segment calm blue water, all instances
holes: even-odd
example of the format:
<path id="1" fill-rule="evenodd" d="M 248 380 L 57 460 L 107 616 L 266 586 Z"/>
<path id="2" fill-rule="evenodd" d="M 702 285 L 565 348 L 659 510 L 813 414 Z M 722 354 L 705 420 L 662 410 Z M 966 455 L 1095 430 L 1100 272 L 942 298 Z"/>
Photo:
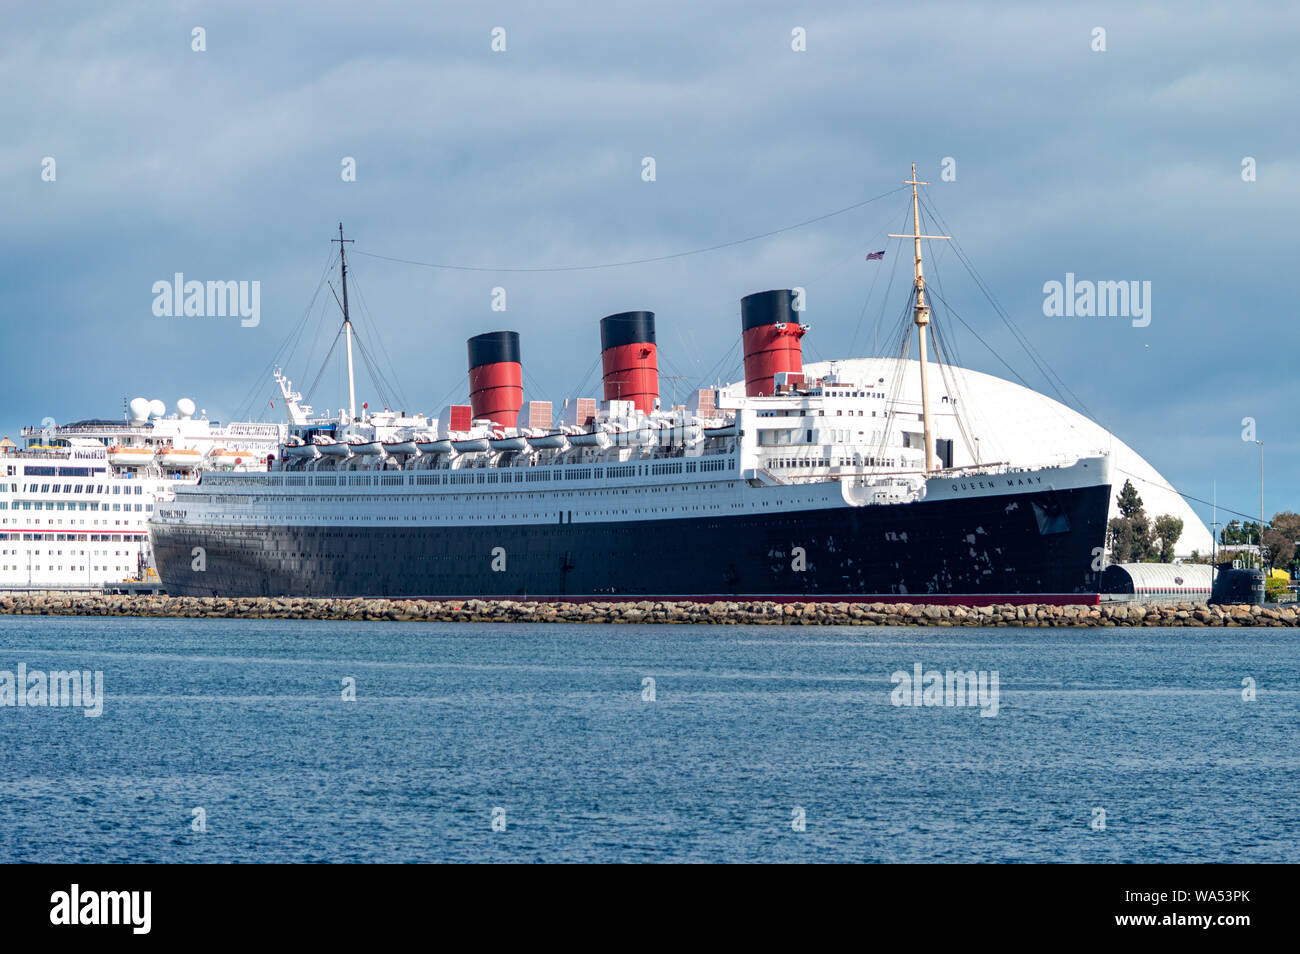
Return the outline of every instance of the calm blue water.
<path id="1" fill-rule="evenodd" d="M 1300 861 L 1300 637 L 1283 630 L 923 630 L 738 627 L 534 626 L 0 617 L 0 669 L 102 669 L 107 700 L 98 720 L 69 709 L 0 708 L 0 861 L 92 862 L 341 861 Z M 998 670 L 1001 712 L 983 719 L 976 708 L 899 708 L 890 704 L 891 672 L 926 668 Z M 1240 686 L 1247 675 L 1260 686 L 1257 701 L 1243 703 Z M 341 701 L 342 678 L 356 678 L 357 702 Z M 196 805 L 205 809 L 207 832 L 190 830 Z M 656 679 L 656 702 L 642 701 L 642 679 Z M 805 809 L 806 831 L 791 830 L 794 807 Z M 491 830 L 496 807 L 505 808 L 505 832 Z M 1097 807 L 1106 809 L 1106 830 L 1090 828 Z"/>

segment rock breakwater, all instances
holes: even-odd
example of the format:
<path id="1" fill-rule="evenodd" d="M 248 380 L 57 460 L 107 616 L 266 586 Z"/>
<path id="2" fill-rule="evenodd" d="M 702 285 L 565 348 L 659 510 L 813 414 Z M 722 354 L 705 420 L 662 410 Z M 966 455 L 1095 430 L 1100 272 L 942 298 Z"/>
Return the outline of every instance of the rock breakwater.
<path id="1" fill-rule="evenodd" d="M 440 601 L 385 599 L 167 597 L 156 595 L 98 595 L 43 593 L 0 596 L 0 614 L 19 615 L 119 616 L 157 618 L 215 618 L 537 623 L 657 623 L 737 625 L 770 624 L 812 625 L 1062 627 L 1169 626 L 1174 627 L 1299 626 L 1300 612 L 1289 606 L 1210 606 L 1187 603 L 1156 605 L 1117 603 L 1099 606 L 999 605 L 975 607 L 890 603 L 723 601 L 705 603 L 656 601 L 628 602 L 549 602 L 477 599 Z"/>

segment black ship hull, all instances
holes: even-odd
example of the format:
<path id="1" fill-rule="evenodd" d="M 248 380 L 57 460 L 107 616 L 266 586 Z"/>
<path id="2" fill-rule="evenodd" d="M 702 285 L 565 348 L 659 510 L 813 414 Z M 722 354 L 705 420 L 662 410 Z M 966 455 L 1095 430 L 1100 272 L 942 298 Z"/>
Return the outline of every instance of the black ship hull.
<path id="1" fill-rule="evenodd" d="M 718 599 L 945 602 L 1097 602 L 1110 490 L 1108 484 L 1079 488 L 765 514 L 651 521 L 431 527 L 307 526 L 212 526 L 164 522 L 151 525 L 154 555 L 163 584 L 171 595 L 551 599 L 573 600 Z"/>

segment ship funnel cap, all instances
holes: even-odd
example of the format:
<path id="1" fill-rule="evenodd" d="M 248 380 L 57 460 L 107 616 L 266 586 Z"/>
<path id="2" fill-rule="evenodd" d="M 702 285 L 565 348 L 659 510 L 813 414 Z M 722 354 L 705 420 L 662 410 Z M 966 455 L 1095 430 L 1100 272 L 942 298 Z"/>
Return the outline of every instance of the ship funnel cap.
<path id="1" fill-rule="evenodd" d="M 794 309 L 795 293 L 792 289 L 776 289 L 751 294 L 741 299 L 742 329 L 747 331 L 753 328 L 782 323 L 799 323 L 799 312 Z"/>
<path id="2" fill-rule="evenodd" d="M 520 363 L 520 346 L 518 333 L 513 331 L 495 331 L 477 335 L 467 340 L 469 364 L 470 369 L 485 365 L 503 362 Z"/>
<path id="3" fill-rule="evenodd" d="M 602 351 L 622 345 L 644 343 L 655 344 L 655 317 L 652 311 L 631 311 L 610 315 L 600 320 L 601 345 Z"/>

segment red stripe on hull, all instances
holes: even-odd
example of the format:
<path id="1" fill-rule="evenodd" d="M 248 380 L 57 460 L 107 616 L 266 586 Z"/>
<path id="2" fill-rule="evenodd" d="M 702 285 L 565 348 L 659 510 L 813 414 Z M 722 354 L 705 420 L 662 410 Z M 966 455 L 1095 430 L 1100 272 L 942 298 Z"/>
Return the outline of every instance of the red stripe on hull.
<path id="1" fill-rule="evenodd" d="M 694 595 L 605 594 L 601 595 L 537 595 L 502 597 L 417 596 L 413 597 L 366 597 L 378 599 L 407 599 L 427 601 L 535 602 L 582 603 L 596 602 L 617 603 L 657 602 L 707 603 L 722 602 L 820 603 L 889 604 L 973 606 L 1010 605 L 1073 605 L 1100 606 L 1100 594 L 1080 594 L 988 594 L 906 595 L 878 594 L 874 595 L 842 594 L 811 595 L 805 594 L 716 594 Z"/>

